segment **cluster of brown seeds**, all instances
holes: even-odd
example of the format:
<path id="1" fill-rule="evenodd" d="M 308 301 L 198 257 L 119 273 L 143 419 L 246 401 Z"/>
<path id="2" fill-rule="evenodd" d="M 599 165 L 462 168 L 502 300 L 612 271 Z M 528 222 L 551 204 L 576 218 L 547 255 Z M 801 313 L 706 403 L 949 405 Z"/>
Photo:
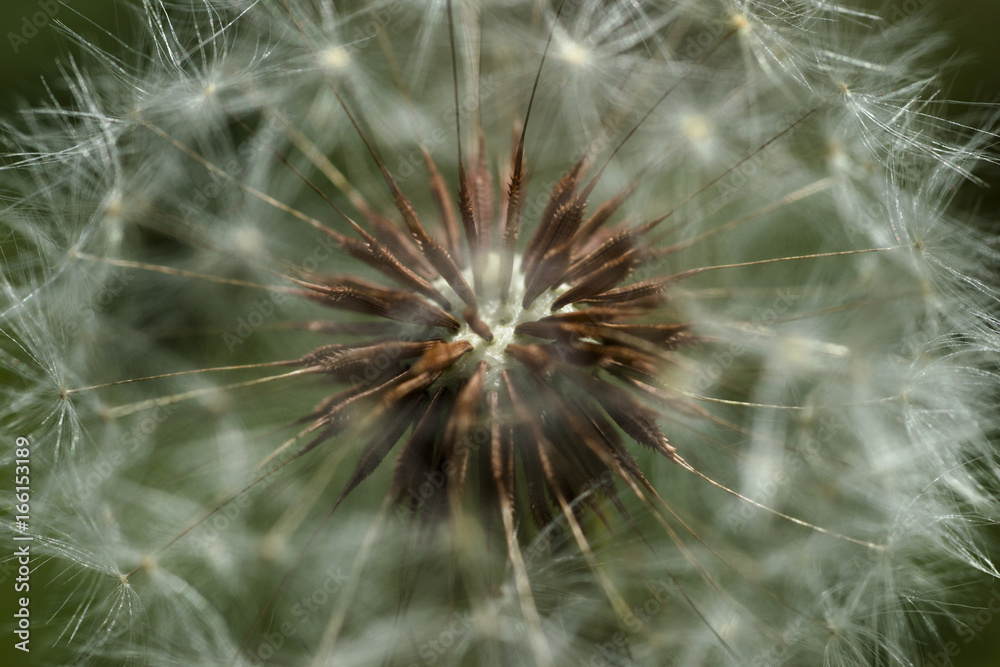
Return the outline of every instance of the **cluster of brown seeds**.
<path id="1" fill-rule="evenodd" d="M 439 220 L 437 238 L 429 232 L 332 81 L 329 86 L 379 169 L 402 225 L 380 214 L 356 191 L 348 194 L 369 228 L 355 221 L 313 185 L 313 189 L 347 222 L 357 239 L 316 224 L 350 254 L 395 284 L 391 287 L 346 275 L 309 275 L 298 281 L 297 293 L 322 305 L 384 319 L 375 340 L 320 347 L 296 362 L 307 373 L 323 373 L 350 386 L 326 399 L 302 421 L 313 439 L 296 454 L 301 455 L 355 424 L 377 424 L 337 505 L 398 446 L 391 498 L 418 508 L 424 520 L 447 516 L 464 495 L 471 467 L 476 468 L 484 520 L 501 510 L 510 547 L 514 549 L 513 515 L 527 510 L 539 526 L 548 523 L 556 506 L 572 521 L 570 503 L 581 497 L 590 503 L 595 480 L 622 479 L 638 494 L 640 485 L 652 492 L 620 434 L 683 464 L 659 427 L 652 401 L 664 402 L 661 371 L 675 348 L 695 342 L 687 324 L 661 321 L 666 289 L 683 274 L 627 282 L 636 268 L 663 255 L 651 248 L 650 232 L 670 214 L 640 226 L 608 224 L 634 187 L 634 182 L 587 214 L 588 201 L 608 163 L 586 182 L 590 158 L 581 156 L 555 186 L 527 244 L 519 244 L 527 180 L 524 164 L 525 134 L 545 58 L 544 53 L 498 199 L 480 130 L 478 152 L 466 170 L 460 125 L 457 129 L 458 181 L 457 207 L 431 155 L 422 151 Z M 443 492 L 424 499 L 417 489 L 429 478 L 444 479 Z M 459 103 L 454 33 L 450 30 L 456 111 Z M 602 484 L 605 494 L 614 497 L 613 485 Z M 455 302 L 461 302 L 461 320 L 454 314 Z M 484 448 L 469 447 L 472 441 L 487 442 Z"/>
<path id="2" fill-rule="evenodd" d="M 527 510 L 540 526 L 552 520 L 551 508 L 568 505 L 610 474 L 649 489 L 620 434 L 675 461 L 680 461 L 657 424 L 656 411 L 643 398 L 663 402 L 662 371 L 673 350 L 696 341 L 687 324 L 661 322 L 669 276 L 626 284 L 634 269 L 659 256 L 645 243 L 654 222 L 640 227 L 607 225 L 627 196 L 628 189 L 586 214 L 587 200 L 598 178 L 583 184 L 587 161 L 581 158 L 557 184 L 523 251 L 517 254 L 524 183 L 520 141 L 499 206 L 493 194 L 493 178 L 481 153 L 469 173 L 460 167 L 457 217 L 442 178 L 427 155 L 432 190 L 439 209 L 442 243 L 432 236 L 373 151 L 408 233 L 362 204 L 361 210 L 373 233 L 344 215 L 361 240 L 332 233 L 344 249 L 396 284 L 392 287 L 345 275 L 309 275 L 298 294 L 330 307 L 384 319 L 367 330 L 378 335 L 372 340 L 319 347 L 296 363 L 350 386 L 324 400 L 305 420 L 316 434 L 300 455 L 360 421 L 380 426 L 364 447 L 341 501 L 399 445 L 392 491 L 395 500 L 419 508 L 424 518 L 441 517 L 463 496 L 471 467 L 476 471 L 483 512 Z M 443 492 L 428 500 L 417 491 L 428 478 L 445 479 Z M 455 297 L 462 302 L 461 320 L 452 314 Z"/>

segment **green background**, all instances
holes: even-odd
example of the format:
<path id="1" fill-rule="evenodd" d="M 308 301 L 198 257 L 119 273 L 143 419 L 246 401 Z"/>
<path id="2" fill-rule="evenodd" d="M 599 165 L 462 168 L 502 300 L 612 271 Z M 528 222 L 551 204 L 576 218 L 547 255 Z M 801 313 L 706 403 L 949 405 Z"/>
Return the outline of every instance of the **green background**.
<path id="1" fill-rule="evenodd" d="M 70 0 L 64 5 L 56 5 L 54 0 L 4 0 L 0 5 L 0 114 L 6 115 L 25 103 L 37 102 L 45 95 L 40 76 L 59 79 L 58 64 L 68 65 L 67 57 L 57 55 L 67 51 L 67 40 L 54 25 L 57 21 L 84 35 L 94 35 L 100 28 L 126 37 L 135 21 L 128 10 L 113 0 Z M 890 2 L 871 0 L 867 3 L 886 16 L 919 8 L 932 13 L 936 20 L 953 38 L 949 53 L 954 55 L 956 72 L 952 87 L 941 92 L 946 99 L 988 103 L 1000 101 L 1000 0 L 897 0 Z M 960 651 L 952 663 L 959 667 L 993 667 L 1000 664 L 1000 620 L 999 616 L 969 643 L 959 636 L 951 636 Z M 1000 230 L 1000 167 L 983 167 L 979 173 L 989 187 L 966 186 L 960 196 L 963 206 L 975 208 L 994 230 Z M 55 6 L 54 16 L 25 43 L 18 41 L 16 54 L 8 34 L 20 34 L 25 28 L 24 20 L 48 8 L 50 14 Z M 13 637 L 0 637 L 0 665 L 38 665 L 13 648 Z M 0 617 L 6 622 L 13 610 L 13 579 L 0 571 Z M 33 616 L 33 644 L 43 644 L 55 628 L 44 628 L 43 610 L 35 608 Z M 993 593 L 1000 590 L 1000 583 L 984 581 L 980 594 L 969 596 L 969 605 L 986 605 Z M 40 585 L 53 568 L 42 566 L 32 577 L 33 584 Z M 971 108 L 952 106 L 956 121 L 965 120 Z M 2 545 L 4 554 L 14 549 L 12 545 Z M 929 659 L 929 665 L 943 664 Z"/>

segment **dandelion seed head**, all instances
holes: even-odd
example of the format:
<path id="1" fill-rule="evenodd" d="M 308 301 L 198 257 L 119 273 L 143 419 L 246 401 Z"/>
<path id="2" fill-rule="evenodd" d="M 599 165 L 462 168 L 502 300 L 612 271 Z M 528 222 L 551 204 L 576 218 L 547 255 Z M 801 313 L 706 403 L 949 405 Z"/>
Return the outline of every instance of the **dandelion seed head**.
<path id="1" fill-rule="evenodd" d="M 734 13 L 729 17 L 728 22 L 732 30 L 739 32 L 749 31 L 752 27 L 752 24 L 748 16 L 742 13 Z"/>
<path id="2" fill-rule="evenodd" d="M 119 221 L 125 212 L 123 196 L 121 192 L 117 190 L 113 190 L 109 194 L 103 207 L 104 214 L 110 221 L 115 222 Z"/>
<path id="3" fill-rule="evenodd" d="M 978 572 L 995 575 L 978 529 L 996 516 L 995 405 L 997 357 L 995 247 L 949 208 L 956 188 L 993 137 L 937 119 L 927 44 L 909 21 L 869 36 L 871 17 L 842 3 L 613 1 L 606 3 L 314 3 L 141 3 L 143 45 L 91 45 L 65 72 L 71 104 L 28 111 L 25 124 L 4 124 L 11 182 L 3 224 L 18 252 L 3 275 L 1 369 L 21 378 L 3 415 L 39 441 L 46 473 L 38 522 L 55 536 L 41 547 L 75 579 L 62 615 L 82 642 L 81 662 L 410 664 L 431 652 L 441 664 L 560 664 L 757 663 L 906 664 L 919 655 L 949 597 Z"/>
<path id="4" fill-rule="evenodd" d="M 463 356 L 439 381 L 446 384 L 460 380 L 467 380 L 480 362 L 487 362 L 485 385 L 487 389 L 498 390 L 501 386 L 501 373 L 512 366 L 512 360 L 506 351 L 507 346 L 523 338 L 517 332 L 519 325 L 535 322 L 553 314 L 569 312 L 569 305 L 552 310 L 553 303 L 561 296 L 559 288 L 543 293 L 527 308 L 519 306 L 525 295 L 525 285 L 523 280 L 515 278 L 507 302 L 500 301 L 497 293 L 501 280 L 501 258 L 499 253 L 491 252 L 483 261 L 483 284 L 488 294 L 495 295 L 481 300 L 478 316 L 486 325 L 492 334 L 492 339 L 487 340 L 471 329 L 468 323 L 464 323 L 461 329 L 445 338 L 452 342 L 464 341 L 473 347 L 469 354 Z M 521 267 L 521 257 L 515 257 L 513 264 L 516 272 Z"/>
<path id="5" fill-rule="evenodd" d="M 564 41 L 560 46 L 560 56 L 569 63 L 575 66 L 585 66 L 589 60 L 589 54 L 586 48 L 579 44 L 571 41 Z"/>
<path id="6" fill-rule="evenodd" d="M 322 51 L 320 55 L 320 60 L 324 66 L 332 70 L 337 70 L 345 68 L 350 64 L 351 60 L 349 52 L 343 46 L 331 46 Z"/>
<path id="7" fill-rule="evenodd" d="M 140 565 L 141 569 L 151 576 L 155 576 L 159 566 L 155 555 L 145 555 L 140 560 Z"/>
<path id="8" fill-rule="evenodd" d="M 232 245 L 239 254 L 252 257 L 261 257 L 265 255 L 267 244 L 267 239 L 255 225 L 245 225 L 238 229 L 233 235 L 234 237 Z"/>
<path id="9" fill-rule="evenodd" d="M 705 140 L 711 134 L 711 126 L 709 120 L 703 116 L 699 115 L 693 115 L 686 118 L 683 123 L 685 134 L 691 143 L 698 143 Z"/>

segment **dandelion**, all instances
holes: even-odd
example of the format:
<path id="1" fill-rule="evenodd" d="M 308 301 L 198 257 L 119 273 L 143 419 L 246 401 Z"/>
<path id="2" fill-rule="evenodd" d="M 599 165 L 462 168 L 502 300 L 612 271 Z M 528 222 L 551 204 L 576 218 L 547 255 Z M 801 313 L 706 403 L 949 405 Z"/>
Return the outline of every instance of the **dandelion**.
<path id="1" fill-rule="evenodd" d="M 839 2 L 408 3 L 388 2 L 142 2 L 134 11 L 145 36 L 134 44 L 73 36 L 82 49 L 62 66 L 70 102 L 29 110 L 5 125 L 4 368 L 15 377 L 4 412 L 5 429 L 32 440 L 36 467 L 32 534 L 54 583 L 39 594 L 53 649 L 80 664 L 887 664 L 935 664 L 949 628 L 970 629 L 956 605 L 996 572 L 980 529 L 998 515 L 994 401 L 997 383 L 995 243 L 949 206 L 955 186 L 989 156 L 990 132 L 951 125 L 935 117 L 936 77 L 919 17 L 893 24 Z"/>

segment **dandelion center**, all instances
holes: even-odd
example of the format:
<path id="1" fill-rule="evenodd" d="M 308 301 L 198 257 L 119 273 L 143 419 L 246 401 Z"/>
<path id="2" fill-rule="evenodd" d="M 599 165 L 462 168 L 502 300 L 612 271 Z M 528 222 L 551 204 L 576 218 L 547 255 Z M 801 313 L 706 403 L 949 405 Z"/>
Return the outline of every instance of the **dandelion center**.
<path id="1" fill-rule="evenodd" d="M 428 519 L 457 513 L 473 465 L 492 479 L 492 512 L 528 511 L 541 528 L 557 513 L 572 518 L 571 501 L 587 495 L 597 481 L 619 479 L 636 489 L 645 482 L 627 443 L 631 441 L 681 463 L 658 424 L 656 404 L 666 400 L 661 371 L 674 349 L 697 342 L 687 323 L 665 321 L 662 309 L 672 277 L 632 280 L 633 271 L 661 259 L 644 241 L 660 220 L 640 226 L 610 224 L 629 191 L 621 192 L 588 212 L 588 199 L 599 175 L 587 182 L 588 161 L 580 158 L 549 192 L 546 206 L 537 219 L 523 220 L 519 204 L 526 196 L 518 150 L 502 205 L 492 197 L 493 177 L 480 154 L 468 173 L 461 166 L 456 215 L 431 162 L 431 187 L 442 214 L 441 230 L 430 232 L 386 169 L 382 172 L 409 235 L 373 221 L 374 235 L 347 218 L 363 240 L 340 239 L 350 252 L 397 284 L 393 287 L 345 275 L 311 275 L 300 294 L 327 306 L 387 319 L 377 339 L 320 347 L 299 361 L 305 372 L 326 374 L 351 385 L 329 397 L 307 419 L 318 434 L 303 452 L 353 427 L 358 433 L 375 422 L 388 424 L 365 448 L 341 501 L 399 444 L 391 498 Z M 523 468 L 526 487 L 519 490 L 514 468 Z M 521 229 L 532 230 L 527 242 L 520 242 Z M 429 479 L 439 480 L 435 491 L 427 491 Z"/>
<path id="2" fill-rule="evenodd" d="M 486 363 L 485 388 L 495 390 L 500 388 L 501 378 L 500 371 L 508 367 L 513 360 L 506 352 L 507 346 L 524 337 L 518 335 L 518 326 L 538 321 L 552 314 L 551 306 L 564 290 L 564 286 L 546 292 L 527 308 L 520 306 L 525 294 L 524 281 L 516 277 L 512 281 L 509 300 L 505 302 L 498 298 L 501 258 L 499 253 L 494 252 L 484 259 L 483 281 L 487 293 L 479 298 L 480 306 L 479 317 L 492 334 L 492 338 L 485 338 L 466 324 L 448 340 L 466 342 L 472 346 L 472 350 L 447 371 L 441 380 L 440 384 L 453 384 L 470 376 L 481 361 Z M 514 261 L 515 275 L 519 272 L 523 260 L 518 255 Z M 570 309 L 565 306 L 555 312 L 564 312 Z M 438 288 L 445 289 L 445 284 L 439 284 Z M 471 281 L 473 276 L 469 273 L 466 277 Z"/>

